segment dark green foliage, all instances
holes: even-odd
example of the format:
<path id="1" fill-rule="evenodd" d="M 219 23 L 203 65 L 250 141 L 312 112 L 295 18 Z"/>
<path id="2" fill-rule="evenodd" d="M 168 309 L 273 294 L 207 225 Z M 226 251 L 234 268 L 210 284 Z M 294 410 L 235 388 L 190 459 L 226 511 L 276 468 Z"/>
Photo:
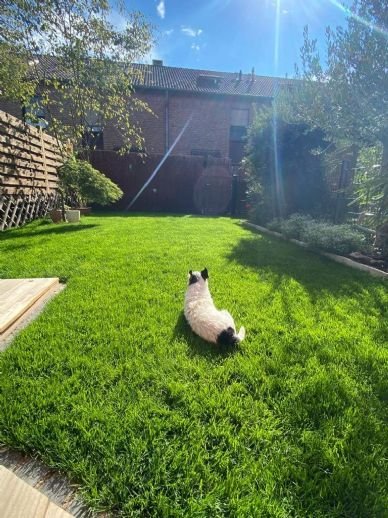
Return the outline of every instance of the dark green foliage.
<path id="1" fill-rule="evenodd" d="M 94 168 L 90 163 L 71 157 L 57 170 L 65 200 L 69 199 L 78 206 L 85 206 L 89 203 L 93 203 L 104 206 L 114 202 L 121 198 L 123 194 L 122 190 L 102 173 Z"/>
<path id="2" fill-rule="evenodd" d="M 388 291 L 382 282 L 277 239 L 255 234 L 224 218 L 120 216 L 89 216 L 79 225 L 33 223 L 0 236 L 0 277 L 60 276 L 67 279 L 67 287 L 17 339 L 5 353 L 0 353 L 0 441 L 43 458 L 79 483 L 86 501 L 96 509 L 109 509 L 113 516 L 139 517 L 248 518 L 264 517 L 333 518 L 384 518 L 387 507 L 386 429 L 388 385 Z M 238 325 L 246 325 L 247 337 L 235 354 L 224 355 L 191 333 L 182 315 L 188 269 L 209 267 L 210 287 L 216 304 L 231 311 Z"/>
<path id="3" fill-rule="evenodd" d="M 317 221 L 307 215 L 293 214 L 287 220 L 275 219 L 267 224 L 267 228 L 280 232 L 289 238 L 293 238 L 304 242 L 315 248 L 343 255 L 356 251 L 369 252 L 372 248 L 372 243 L 368 235 L 350 225 L 346 224 L 335 225 L 324 221 Z"/>
<path id="4" fill-rule="evenodd" d="M 336 225 L 324 222 L 313 222 L 304 229 L 301 234 L 301 239 L 314 247 L 330 252 L 336 253 L 342 255 L 346 255 L 352 252 L 359 251 L 367 252 L 370 247 L 364 234 L 358 231 L 351 226 L 346 224 Z"/>
<path id="5" fill-rule="evenodd" d="M 303 240 L 305 232 L 313 223 L 315 223 L 313 219 L 309 215 L 293 214 L 286 220 L 280 220 L 279 227 L 279 231 L 283 233 L 286 237 L 295 239 L 299 240 Z"/>
<path id="6" fill-rule="evenodd" d="M 289 124 L 279 117 L 273 118 L 271 110 L 258 113 L 249 131 L 245 163 L 249 178 L 250 198 L 252 208 L 250 216 L 255 221 L 263 223 L 278 217 L 286 217 L 294 212 L 307 213 L 317 216 L 324 214 L 328 195 L 324 177 L 324 169 L 319 150 L 326 145 L 322 131 L 318 129 L 312 129 L 303 123 Z"/>
<path id="7" fill-rule="evenodd" d="M 365 186 L 360 185 L 360 201 L 365 200 L 365 193 L 373 205 L 374 229 L 388 220 L 388 104 L 387 100 L 388 84 L 388 58 L 387 45 L 388 23 L 388 5 L 386 0 L 354 0 L 349 6 L 347 22 L 345 26 L 326 29 L 327 43 L 323 54 L 318 49 L 317 40 L 311 37 L 306 26 L 304 32 L 304 43 L 301 49 L 301 71 L 297 70 L 299 86 L 281 94 L 283 99 L 278 100 L 287 119 L 296 122 L 306 122 L 313 127 L 318 127 L 324 130 L 327 137 L 337 144 L 341 143 L 352 144 L 360 148 L 381 145 L 380 168 L 369 171 Z"/>

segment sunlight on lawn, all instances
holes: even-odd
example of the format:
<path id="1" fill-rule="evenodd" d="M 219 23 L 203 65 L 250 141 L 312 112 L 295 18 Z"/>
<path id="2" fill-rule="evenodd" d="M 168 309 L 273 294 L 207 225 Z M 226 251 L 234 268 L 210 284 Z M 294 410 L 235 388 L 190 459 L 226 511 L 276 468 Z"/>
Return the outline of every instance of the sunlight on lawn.
<path id="1" fill-rule="evenodd" d="M 129 516 L 334 516 L 383 516 L 386 478 L 383 463 L 386 436 L 383 426 L 386 410 L 388 292 L 384 283 L 288 244 L 245 230 L 235 221 L 224 218 L 131 216 L 89 216 L 78 226 L 33 223 L 20 230 L 5 233 L 0 242 L 0 276 L 5 277 L 60 276 L 68 286 L 0 357 L 0 440 L 8 445 L 40 456 L 48 465 L 60 468 L 79 484 L 89 505 Z M 210 289 L 217 306 L 227 308 L 235 316 L 236 326 L 246 325 L 248 337 L 233 354 L 223 354 L 191 333 L 182 314 L 188 269 L 209 267 Z"/>

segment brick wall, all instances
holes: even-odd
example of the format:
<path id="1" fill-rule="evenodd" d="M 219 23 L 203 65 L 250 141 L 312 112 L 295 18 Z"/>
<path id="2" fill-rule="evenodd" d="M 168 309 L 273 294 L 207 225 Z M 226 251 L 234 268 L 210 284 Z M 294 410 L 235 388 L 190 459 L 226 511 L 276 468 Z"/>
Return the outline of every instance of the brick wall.
<path id="1" fill-rule="evenodd" d="M 145 140 L 145 145 L 147 153 L 164 153 L 167 145 L 171 145 L 192 113 L 192 121 L 173 151 L 173 155 L 190 155 L 193 149 L 208 150 L 219 152 L 221 157 L 229 157 L 229 134 L 232 110 L 237 109 L 244 109 L 249 111 L 249 123 L 253 119 L 254 105 L 259 106 L 262 102 L 235 96 L 204 95 L 176 92 L 169 92 L 167 96 L 165 91 L 139 90 L 136 94 L 141 100 L 146 101 L 155 115 L 145 112 L 134 112 L 133 122 L 139 125 Z M 120 134 L 113 124 L 108 124 L 104 131 L 104 149 L 111 150 L 118 148 L 122 145 Z M 20 118 L 22 117 L 20 104 L 6 101 L 0 101 L 0 109 Z M 168 119 L 168 127 L 166 123 L 166 115 Z M 168 105 L 168 115 L 165 113 Z M 63 117 L 66 121 L 66 112 Z"/>
<path id="2" fill-rule="evenodd" d="M 249 123 L 253 119 L 254 105 L 258 106 L 259 102 L 254 103 L 252 100 L 229 96 L 202 95 L 176 92 L 169 92 L 168 98 L 164 92 L 154 92 L 149 90 L 136 93 L 140 98 L 148 103 L 157 117 L 145 113 L 138 117 L 139 124 L 142 128 L 145 139 L 147 151 L 153 153 L 163 153 L 166 148 L 166 130 L 168 134 L 168 144 L 171 145 L 191 115 L 192 119 L 187 129 L 173 151 L 173 155 L 190 155 L 193 149 L 211 150 L 220 152 L 220 157 L 229 157 L 229 131 L 231 124 L 232 109 L 244 109 L 249 111 Z M 166 105 L 168 105 L 168 131 L 166 126 Z"/>

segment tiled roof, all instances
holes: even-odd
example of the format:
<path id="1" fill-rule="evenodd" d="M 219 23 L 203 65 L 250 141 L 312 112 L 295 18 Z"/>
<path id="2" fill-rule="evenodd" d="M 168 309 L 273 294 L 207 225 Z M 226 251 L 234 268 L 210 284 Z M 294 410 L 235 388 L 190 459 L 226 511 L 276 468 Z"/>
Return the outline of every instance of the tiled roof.
<path id="1" fill-rule="evenodd" d="M 175 90 L 191 92 L 225 94 L 242 96 L 273 97 L 278 88 L 285 85 L 289 85 L 294 81 L 289 79 L 261 76 L 249 74 L 242 74 L 240 79 L 239 73 L 220 72 L 205 70 L 190 69 L 174 67 L 141 64 L 137 64 L 133 67 L 141 72 L 140 79 L 135 81 L 135 86 L 140 86 L 146 88 L 151 88 Z M 203 86 L 201 79 L 205 76 L 218 79 L 218 85 Z"/>
<path id="2" fill-rule="evenodd" d="M 279 88 L 292 84 L 295 80 L 283 78 L 245 74 L 192 69 L 161 65 L 133 64 L 133 68 L 140 73 L 135 74 L 134 88 L 158 89 L 200 93 L 211 93 L 225 95 L 248 96 L 268 98 L 272 98 Z M 68 71 L 60 66 L 56 58 L 51 56 L 40 56 L 35 61 L 36 66 L 42 70 L 47 77 L 54 77 L 65 80 L 70 78 Z M 210 84 L 206 84 L 206 78 L 210 79 Z"/>

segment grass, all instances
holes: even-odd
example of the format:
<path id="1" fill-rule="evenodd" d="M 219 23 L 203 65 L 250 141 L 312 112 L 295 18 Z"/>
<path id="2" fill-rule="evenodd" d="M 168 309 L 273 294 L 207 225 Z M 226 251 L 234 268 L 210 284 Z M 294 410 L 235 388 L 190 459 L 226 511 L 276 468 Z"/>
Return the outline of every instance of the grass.
<path id="1" fill-rule="evenodd" d="M 105 216 L 86 217 L 81 224 L 70 226 L 38 222 L 1 235 L 0 277 L 60 276 L 68 286 L 47 308 L 42 315 L 18 336 L 11 347 L 0 356 L 0 441 L 43 458 L 49 465 L 58 467 L 79 483 L 86 502 L 96 509 L 111 511 L 113 515 L 148 517 L 387 517 L 387 434 L 384 425 L 387 415 L 388 288 L 385 283 L 280 241 L 242 229 L 235 220 L 187 217 Z M 217 305 L 230 310 L 239 326 L 247 327 L 247 338 L 236 352 L 223 353 L 193 335 L 185 322 L 182 312 L 187 270 L 209 267 L 211 291 Z"/>

